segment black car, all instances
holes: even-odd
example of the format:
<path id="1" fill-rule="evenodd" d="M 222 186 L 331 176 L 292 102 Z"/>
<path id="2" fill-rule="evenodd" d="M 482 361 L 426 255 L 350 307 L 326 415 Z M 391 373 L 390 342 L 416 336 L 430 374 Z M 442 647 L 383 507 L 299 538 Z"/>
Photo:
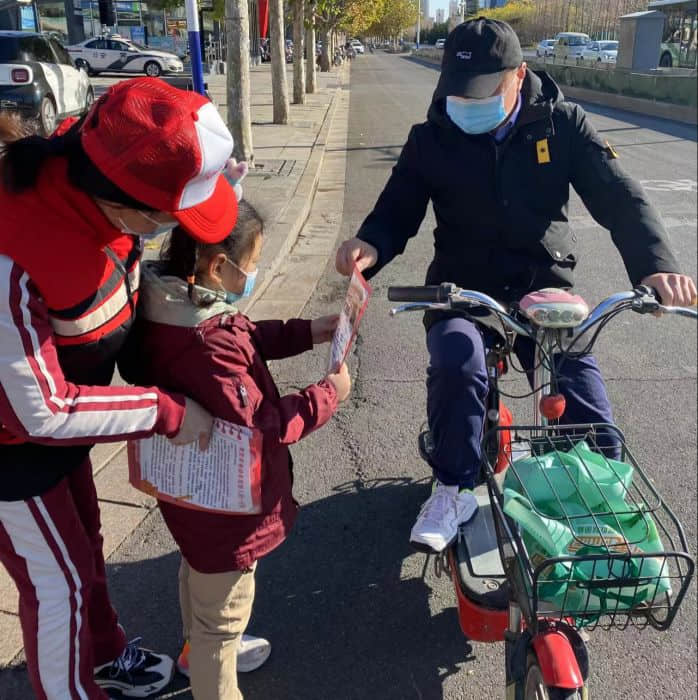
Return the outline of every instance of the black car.
<path id="1" fill-rule="evenodd" d="M 9 31 L 0 31 L 0 109 L 17 111 L 24 117 L 38 120 L 44 134 L 50 134 L 60 121 L 68 117 L 81 115 L 88 110 L 94 99 L 93 89 L 85 71 L 76 68 L 69 54 L 56 38 L 36 33 Z"/>

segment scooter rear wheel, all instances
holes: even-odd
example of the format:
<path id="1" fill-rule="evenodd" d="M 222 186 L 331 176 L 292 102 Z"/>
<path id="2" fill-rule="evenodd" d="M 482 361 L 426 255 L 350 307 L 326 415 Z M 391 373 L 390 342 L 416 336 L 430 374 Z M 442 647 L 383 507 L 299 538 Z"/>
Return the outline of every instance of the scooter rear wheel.
<path id="1" fill-rule="evenodd" d="M 546 687 L 542 672 L 534 654 L 528 654 L 527 669 L 524 685 L 524 700 L 588 700 L 588 694 L 585 688 L 572 689 L 551 687 Z"/>

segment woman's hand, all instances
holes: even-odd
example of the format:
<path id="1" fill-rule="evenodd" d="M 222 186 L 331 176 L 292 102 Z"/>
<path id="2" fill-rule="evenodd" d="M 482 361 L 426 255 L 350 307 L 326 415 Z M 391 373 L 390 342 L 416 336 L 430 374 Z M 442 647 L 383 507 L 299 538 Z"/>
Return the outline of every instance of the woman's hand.
<path id="1" fill-rule="evenodd" d="M 208 447 L 213 425 L 213 417 L 202 407 L 196 402 L 186 397 L 185 412 L 183 421 L 179 432 L 170 441 L 176 445 L 183 445 L 198 441 L 201 450 L 206 450 Z"/>
<path id="2" fill-rule="evenodd" d="M 696 305 L 698 298 L 698 294 L 694 280 L 690 277 L 686 275 L 673 273 L 655 273 L 644 278 L 641 282 L 642 285 L 648 286 L 654 289 L 659 293 L 661 304 L 667 306 L 677 306 L 686 307 Z"/>
<path id="3" fill-rule="evenodd" d="M 314 345 L 325 343 L 331 341 L 339 320 L 339 315 L 335 314 L 318 318 L 311 321 L 311 326 L 312 340 Z"/>
<path id="4" fill-rule="evenodd" d="M 355 237 L 343 242 L 337 251 L 336 260 L 336 268 L 339 273 L 345 276 L 351 276 L 355 265 L 360 272 L 375 265 L 378 259 L 378 250 L 372 245 Z"/>
<path id="5" fill-rule="evenodd" d="M 334 385 L 337 393 L 337 399 L 339 403 L 344 402 L 349 396 L 351 388 L 351 380 L 346 363 L 342 363 L 337 373 L 327 375 L 327 379 Z"/>

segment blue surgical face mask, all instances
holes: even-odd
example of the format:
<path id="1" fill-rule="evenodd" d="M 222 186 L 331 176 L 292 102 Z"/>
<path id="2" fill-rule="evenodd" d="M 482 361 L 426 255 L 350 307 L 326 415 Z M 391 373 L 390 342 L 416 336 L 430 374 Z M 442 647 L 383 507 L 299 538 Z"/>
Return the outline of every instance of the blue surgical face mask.
<path id="1" fill-rule="evenodd" d="M 171 230 L 179 224 L 176 221 L 163 223 L 158 221 L 150 216 L 142 210 L 140 213 L 144 218 L 153 223 L 156 224 L 156 228 L 149 232 L 145 233 L 141 231 L 137 231 L 132 229 L 126 224 L 120 216 L 118 220 L 121 226 L 121 231 L 127 234 L 137 236 L 146 240 L 156 237 Z"/>
<path id="2" fill-rule="evenodd" d="M 507 117 L 507 112 L 505 108 L 503 95 L 496 95 L 489 98 L 473 100 L 450 96 L 446 97 L 446 113 L 454 124 L 467 134 L 483 134 L 493 131 L 504 122 Z"/>
<path id="3" fill-rule="evenodd" d="M 232 304 L 243 298 L 247 298 L 251 296 L 255 285 L 258 273 L 258 269 L 256 269 L 252 272 L 247 272 L 226 257 L 226 262 L 227 262 L 238 270 L 241 274 L 245 276 L 245 284 L 242 293 L 236 293 L 226 290 L 226 303 Z"/>

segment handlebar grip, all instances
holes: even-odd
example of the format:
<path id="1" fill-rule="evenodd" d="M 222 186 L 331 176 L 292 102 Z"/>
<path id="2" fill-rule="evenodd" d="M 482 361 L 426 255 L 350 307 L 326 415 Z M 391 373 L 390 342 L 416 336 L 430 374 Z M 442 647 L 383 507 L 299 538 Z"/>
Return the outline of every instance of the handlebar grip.
<path id="1" fill-rule="evenodd" d="M 393 286 L 388 288 L 388 299 L 391 301 L 401 302 L 430 303 L 444 303 L 448 301 L 450 296 L 455 290 L 455 285 L 448 283 L 444 283 L 438 286 Z"/>

